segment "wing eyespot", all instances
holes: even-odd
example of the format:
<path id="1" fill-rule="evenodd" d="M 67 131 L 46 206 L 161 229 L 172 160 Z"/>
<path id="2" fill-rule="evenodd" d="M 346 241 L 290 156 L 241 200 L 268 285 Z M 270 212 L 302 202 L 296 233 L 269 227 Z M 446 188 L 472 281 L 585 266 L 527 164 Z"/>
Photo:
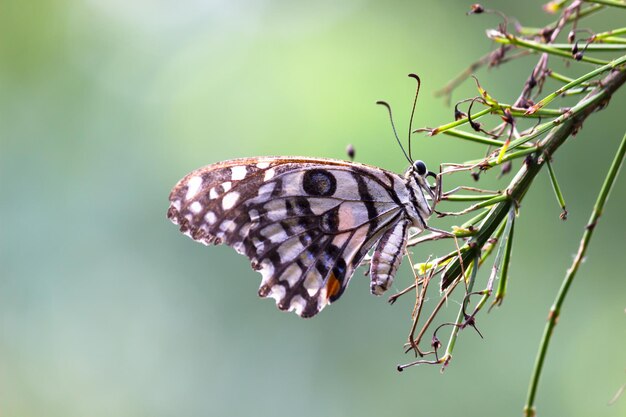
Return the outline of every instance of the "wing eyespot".
<path id="1" fill-rule="evenodd" d="M 313 169 L 305 172 L 303 176 L 302 183 L 303 190 L 310 196 L 320 196 L 327 197 L 335 194 L 337 187 L 337 181 L 334 175 L 329 171 L 322 169 Z"/>

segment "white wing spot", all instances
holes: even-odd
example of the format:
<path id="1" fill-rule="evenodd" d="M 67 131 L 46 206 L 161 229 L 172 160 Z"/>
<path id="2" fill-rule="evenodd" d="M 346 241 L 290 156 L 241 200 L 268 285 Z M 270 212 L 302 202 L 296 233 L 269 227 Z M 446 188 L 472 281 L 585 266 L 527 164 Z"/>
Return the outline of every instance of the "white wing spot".
<path id="1" fill-rule="evenodd" d="M 194 213 L 195 214 L 199 213 L 202 209 L 202 206 L 200 202 L 196 201 L 189 206 L 190 211 Z"/>
<path id="2" fill-rule="evenodd" d="M 308 293 L 311 297 L 315 295 L 322 286 L 322 281 L 321 276 L 318 271 L 313 268 L 309 273 L 303 283 L 304 288 L 306 289 Z"/>
<path id="3" fill-rule="evenodd" d="M 243 242 L 237 242 L 232 245 L 232 247 L 240 254 L 245 254 L 245 248 Z"/>
<path id="4" fill-rule="evenodd" d="M 274 223 L 264 228 L 260 232 L 262 236 L 269 239 L 272 243 L 276 243 L 284 241 L 288 238 L 285 229 L 278 223 Z"/>
<path id="5" fill-rule="evenodd" d="M 273 285 L 270 292 L 267 296 L 275 299 L 277 304 L 284 298 L 286 293 L 286 289 L 281 285 Z"/>
<path id="6" fill-rule="evenodd" d="M 273 221 L 276 221 L 286 217 L 287 215 L 286 200 L 280 199 L 270 200 L 263 206 L 266 211 L 267 218 Z"/>
<path id="7" fill-rule="evenodd" d="M 225 220 L 221 223 L 220 228 L 223 232 L 229 233 L 235 230 L 236 226 L 236 224 L 234 221 L 230 220 Z"/>
<path id="8" fill-rule="evenodd" d="M 263 251 L 265 247 L 265 246 L 264 242 L 256 238 L 253 238 L 252 242 L 255 246 L 256 251 L 259 253 Z"/>
<path id="9" fill-rule="evenodd" d="M 209 197 L 210 199 L 214 199 L 218 197 L 218 195 L 217 191 L 215 187 L 210 188 Z"/>
<path id="10" fill-rule="evenodd" d="M 260 216 L 258 211 L 254 209 L 252 209 L 248 211 L 248 215 L 249 215 L 251 221 L 256 221 L 258 220 Z"/>
<path id="11" fill-rule="evenodd" d="M 267 162 L 261 162 L 256 164 L 257 168 L 261 169 L 265 169 L 269 167 L 270 164 Z"/>
<path id="12" fill-rule="evenodd" d="M 225 182 L 223 183 L 222 184 L 223 192 L 225 192 L 229 191 L 232 187 L 232 182 Z"/>
<path id="13" fill-rule="evenodd" d="M 259 272 L 262 274 L 263 278 L 263 282 L 269 280 L 272 276 L 274 272 L 274 268 L 273 264 L 269 261 L 262 261 L 261 264 L 261 268 Z"/>
<path id="14" fill-rule="evenodd" d="M 232 176 L 233 177 L 231 177 L 233 181 L 236 181 L 244 179 L 247 173 L 247 168 L 244 166 L 236 166 L 231 168 Z"/>
<path id="15" fill-rule="evenodd" d="M 194 176 L 188 180 L 187 187 L 187 192 L 185 198 L 187 200 L 194 197 L 197 194 L 201 187 L 203 181 L 201 176 Z"/>
<path id="16" fill-rule="evenodd" d="M 289 283 L 289 287 L 293 287 L 298 281 L 302 273 L 301 269 L 297 264 L 293 263 L 293 264 L 289 265 L 281 275 L 279 279 L 281 281 L 285 281 Z"/>
<path id="17" fill-rule="evenodd" d="M 275 173 L 275 171 L 272 167 L 272 169 L 267 169 L 269 170 L 265 171 L 264 177 L 264 181 L 267 181 L 274 177 Z"/>
<path id="18" fill-rule="evenodd" d="M 253 221 L 245 224 L 240 228 L 239 235 L 243 237 L 246 237 L 251 229 L 254 225 Z"/>
<path id="19" fill-rule="evenodd" d="M 217 219 L 215 213 L 211 212 L 213 211 L 208 211 L 205 216 L 205 220 L 210 224 L 214 224 Z"/>
<path id="20" fill-rule="evenodd" d="M 272 193 L 276 185 L 275 181 L 270 183 L 266 184 L 265 184 L 259 188 L 258 192 L 258 196 L 265 198 L 265 195 L 268 194 Z"/>
<path id="21" fill-rule="evenodd" d="M 225 195 L 222 201 L 222 204 L 223 210 L 228 210 L 232 208 L 236 203 L 241 195 L 238 192 L 234 191 Z"/>
<path id="22" fill-rule="evenodd" d="M 289 311 L 294 311 L 296 314 L 301 315 L 303 311 L 306 306 L 306 302 L 302 296 L 298 295 L 297 295 L 292 298 L 289 309 Z"/>
<path id="23" fill-rule="evenodd" d="M 292 261 L 304 251 L 304 247 L 300 241 L 296 239 L 291 239 L 284 243 L 279 247 L 277 251 L 280 257 L 282 263 L 288 263 Z"/>

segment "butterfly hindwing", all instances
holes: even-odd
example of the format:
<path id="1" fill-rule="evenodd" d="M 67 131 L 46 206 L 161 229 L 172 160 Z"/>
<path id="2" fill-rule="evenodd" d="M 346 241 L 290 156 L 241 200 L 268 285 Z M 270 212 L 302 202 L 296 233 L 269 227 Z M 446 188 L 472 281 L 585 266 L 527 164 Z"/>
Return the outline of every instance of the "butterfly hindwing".
<path id="1" fill-rule="evenodd" d="M 260 271 L 263 277 L 259 292 L 261 296 L 274 298 L 280 309 L 293 311 L 304 317 L 313 316 L 329 303 L 339 298 L 347 286 L 351 275 L 370 249 L 404 217 L 403 208 L 394 189 L 405 187 L 400 177 L 393 173 L 361 164 L 325 159 L 268 157 L 233 160 L 211 165 L 194 171 L 181 180 L 172 190 L 168 217 L 179 226 L 182 232 L 205 244 L 225 243 L 249 258 L 254 268 Z"/>

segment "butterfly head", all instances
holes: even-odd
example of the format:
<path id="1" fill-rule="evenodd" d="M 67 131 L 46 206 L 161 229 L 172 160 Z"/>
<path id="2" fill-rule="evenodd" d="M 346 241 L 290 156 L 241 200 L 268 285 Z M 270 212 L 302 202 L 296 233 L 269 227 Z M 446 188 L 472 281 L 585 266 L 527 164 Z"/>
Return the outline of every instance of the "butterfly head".
<path id="1" fill-rule="evenodd" d="M 412 165 L 412 169 L 414 173 L 420 176 L 425 176 L 428 172 L 427 168 L 424 162 L 420 160 L 416 160 Z"/>
<path id="2" fill-rule="evenodd" d="M 414 197 L 415 195 L 414 208 L 420 214 L 416 217 L 425 221 L 433 212 L 434 206 L 437 202 L 437 176 L 433 172 L 428 170 L 426 164 L 420 160 L 415 160 L 405 173 L 405 179 L 409 187 L 413 189 Z M 431 185 L 427 179 L 432 176 L 435 180 L 435 185 Z"/>
<path id="3" fill-rule="evenodd" d="M 423 186 L 427 188 L 431 188 L 427 180 L 427 176 L 435 175 L 428 170 L 425 163 L 420 160 L 416 160 L 410 166 L 405 173 L 405 179 L 413 179 L 418 185 Z"/>

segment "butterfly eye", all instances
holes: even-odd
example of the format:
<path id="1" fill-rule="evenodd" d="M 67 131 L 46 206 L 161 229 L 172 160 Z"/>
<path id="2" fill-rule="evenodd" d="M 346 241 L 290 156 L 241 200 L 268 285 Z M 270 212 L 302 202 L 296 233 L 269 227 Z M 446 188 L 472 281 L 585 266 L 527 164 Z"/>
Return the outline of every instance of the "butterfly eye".
<path id="1" fill-rule="evenodd" d="M 414 162 L 413 167 L 415 171 L 416 171 L 418 175 L 423 176 L 427 173 L 427 169 L 425 164 L 423 161 L 419 160 L 418 160 Z"/>

